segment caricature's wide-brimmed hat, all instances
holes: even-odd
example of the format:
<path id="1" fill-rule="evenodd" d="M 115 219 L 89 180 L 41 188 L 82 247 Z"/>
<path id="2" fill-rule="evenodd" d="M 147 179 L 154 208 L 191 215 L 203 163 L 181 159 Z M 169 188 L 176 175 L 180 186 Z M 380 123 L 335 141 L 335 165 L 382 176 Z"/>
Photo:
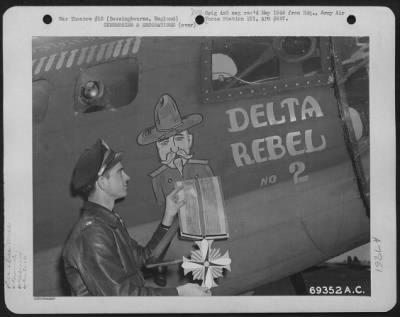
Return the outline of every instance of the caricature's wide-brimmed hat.
<path id="1" fill-rule="evenodd" d="M 91 148 L 87 149 L 82 153 L 77 162 L 74 169 L 71 183 L 73 190 L 81 194 L 88 193 L 93 187 L 98 177 L 99 177 L 116 165 L 122 158 L 122 152 L 117 152 L 111 149 L 102 139 L 98 139 L 94 145 Z"/>
<path id="2" fill-rule="evenodd" d="M 156 103 L 154 113 L 155 125 L 142 131 L 138 136 L 137 140 L 139 144 L 144 145 L 168 138 L 178 133 L 196 125 L 202 121 L 202 114 L 192 114 L 181 117 L 175 100 L 169 94 L 163 94 Z"/>

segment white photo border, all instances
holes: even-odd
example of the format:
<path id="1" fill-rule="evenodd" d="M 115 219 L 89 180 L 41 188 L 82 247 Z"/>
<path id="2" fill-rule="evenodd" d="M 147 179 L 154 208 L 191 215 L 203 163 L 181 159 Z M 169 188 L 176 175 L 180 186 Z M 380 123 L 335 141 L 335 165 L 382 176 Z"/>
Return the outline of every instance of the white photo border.
<path id="1" fill-rule="evenodd" d="M 226 22 L 215 27 L 210 23 L 188 30 L 168 28 L 135 29 L 123 28 L 104 28 L 98 24 L 57 23 L 56 18 L 51 25 L 44 24 L 42 18 L 46 14 L 56 17 L 62 15 L 94 16 L 99 15 L 124 15 L 128 8 L 123 7 L 12 7 L 3 15 L 4 125 L 4 195 L 5 211 L 4 240 L 11 239 L 14 247 L 24 255 L 27 266 L 27 286 L 26 290 L 5 288 L 5 301 L 9 310 L 18 313 L 187 313 L 207 312 L 211 313 L 260 312 L 336 312 L 389 311 L 396 304 L 396 237 L 395 170 L 396 165 L 395 148 L 395 20 L 393 12 L 385 7 L 323 7 L 324 10 L 342 10 L 346 12 L 345 16 L 307 18 L 303 16 L 295 16 L 286 22 L 261 28 L 256 23 L 238 24 Z M 37 36 L 225 36 L 229 35 L 240 36 L 256 35 L 273 36 L 285 35 L 298 36 L 368 36 L 370 40 L 370 119 L 371 179 L 371 237 L 379 237 L 384 253 L 384 272 L 380 273 L 371 269 L 371 296 L 366 297 L 348 296 L 241 296 L 235 297 L 227 296 L 199 298 L 127 297 L 84 298 L 78 297 L 33 298 L 33 217 L 32 164 L 27 164 L 27 158 L 32 158 L 32 37 Z M 177 15 L 186 20 L 194 19 L 193 10 L 207 10 L 211 7 L 134 7 L 130 15 L 141 16 L 152 15 L 159 10 L 164 15 Z M 346 23 L 346 17 L 351 14 L 357 17 L 357 21 L 353 26 Z M 238 11 L 243 11 L 247 7 L 234 7 Z M 371 258 L 375 246 L 371 242 Z M 229 9 L 233 7 L 218 7 L 218 10 Z M 268 7 L 269 11 L 280 7 Z M 306 7 L 298 7 L 301 11 Z M 261 9 L 266 7 L 251 7 Z"/>

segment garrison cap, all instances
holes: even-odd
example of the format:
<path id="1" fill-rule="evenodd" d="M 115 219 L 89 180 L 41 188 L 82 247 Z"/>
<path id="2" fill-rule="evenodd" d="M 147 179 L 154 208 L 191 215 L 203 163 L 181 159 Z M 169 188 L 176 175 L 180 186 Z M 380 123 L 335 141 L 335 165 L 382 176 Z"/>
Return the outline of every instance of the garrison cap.
<path id="1" fill-rule="evenodd" d="M 94 145 L 91 148 L 87 149 L 82 153 L 77 162 L 74 169 L 71 183 L 73 190 L 81 194 L 85 194 L 91 191 L 98 177 L 104 174 L 108 170 L 115 166 L 122 158 L 122 152 L 114 152 L 102 139 L 98 139 Z"/>

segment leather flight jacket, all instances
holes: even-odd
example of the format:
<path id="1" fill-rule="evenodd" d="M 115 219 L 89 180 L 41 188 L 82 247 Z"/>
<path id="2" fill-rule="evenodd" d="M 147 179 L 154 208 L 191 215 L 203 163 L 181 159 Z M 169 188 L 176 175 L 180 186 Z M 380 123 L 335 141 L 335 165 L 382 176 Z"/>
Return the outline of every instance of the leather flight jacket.
<path id="1" fill-rule="evenodd" d="M 79 296 L 133 296 L 178 295 L 176 288 L 159 288 L 145 287 L 143 275 L 141 269 L 150 258 L 152 251 L 167 231 L 161 224 L 156 230 L 147 245 L 143 247 L 130 237 L 121 217 L 117 214 L 97 204 L 90 202 L 86 202 L 83 208 L 82 216 L 74 227 L 65 245 L 63 252 L 64 267 L 67 279 L 71 287 L 72 295 Z"/>

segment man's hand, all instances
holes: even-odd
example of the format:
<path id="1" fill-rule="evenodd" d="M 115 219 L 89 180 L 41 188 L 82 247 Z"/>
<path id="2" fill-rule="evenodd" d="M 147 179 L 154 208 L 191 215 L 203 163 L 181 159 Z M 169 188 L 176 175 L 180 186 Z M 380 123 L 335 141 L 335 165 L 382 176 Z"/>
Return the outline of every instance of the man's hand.
<path id="1" fill-rule="evenodd" d="M 179 196 L 180 191 L 184 188 L 181 186 L 172 191 L 166 198 L 166 205 L 165 209 L 164 216 L 162 223 L 165 226 L 171 226 L 172 222 L 180 207 L 181 207 L 185 204 L 185 200 L 179 200 Z"/>
<path id="2" fill-rule="evenodd" d="M 212 294 L 210 290 L 208 288 L 199 286 L 200 285 L 192 283 L 188 283 L 181 286 L 178 286 L 177 289 L 179 296 L 211 296 Z"/>

